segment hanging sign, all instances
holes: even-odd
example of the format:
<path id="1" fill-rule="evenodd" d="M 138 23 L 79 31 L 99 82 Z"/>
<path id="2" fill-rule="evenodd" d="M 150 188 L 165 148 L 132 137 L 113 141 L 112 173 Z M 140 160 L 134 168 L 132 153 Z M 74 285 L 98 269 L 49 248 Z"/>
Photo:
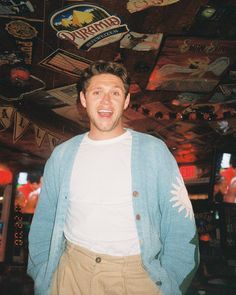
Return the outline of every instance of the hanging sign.
<path id="1" fill-rule="evenodd" d="M 35 140 L 38 147 L 42 147 L 41 146 L 46 134 L 46 131 L 36 125 L 34 125 L 35 136 Z"/>
<path id="2" fill-rule="evenodd" d="M 37 36 L 37 30 L 28 23 L 24 21 L 18 20 L 14 20 L 12 21 L 6 25 L 6 29 L 10 35 L 11 34 L 13 37 L 25 40 L 31 39 Z"/>
<path id="3" fill-rule="evenodd" d="M 14 110 L 12 107 L 0 107 L 0 122 L 4 128 L 5 129 L 9 128 L 11 124 L 11 121 Z"/>
<path id="4" fill-rule="evenodd" d="M 179 2 L 179 0 L 129 0 L 127 3 L 127 10 L 131 13 L 132 13 L 144 10 L 150 7 L 159 6 L 165 6 L 173 4 L 177 2 Z"/>
<path id="5" fill-rule="evenodd" d="M 122 24 L 121 19 L 114 15 L 109 14 L 106 10 L 98 6 L 89 4 L 81 3 L 82 4 L 73 5 L 58 11 L 51 16 L 50 23 L 54 30 L 57 31 L 57 37 L 63 40 L 67 40 L 73 43 L 78 49 L 87 50 L 97 47 L 103 46 L 107 44 L 115 42 L 119 40 L 128 32 L 128 28 L 126 24 Z"/>
<path id="6" fill-rule="evenodd" d="M 160 90 L 184 92 L 200 92 L 209 93 L 215 89 L 225 72 L 235 60 L 235 54 L 236 42 L 229 40 L 216 40 L 193 38 L 170 37 L 166 39 L 157 62 L 149 78 L 148 84 L 146 88 L 148 90 Z"/>
<path id="7" fill-rule="evenodd" d="M 17 45 L 21 50 L 24 54 L 26 64 L 31 64 L 32 62 L 32 52 L 33 44 L 32 39 L 36 37 L 38 33 L 38 31 L 32 26 L 28 23 L 24 21 L 20 20 L 13 20 L 6 25 L 6 29 L 9 34 L 13 36 L 16 40 Z"/>
<path id="8" fill-rule="evenodd" d="M 13 142 L 16 143 L 23 135 L 26 130 L 30 124 L 30 122 L 27 118 L 23 117 L 20 113 L 16 112 L 15 115 L 14 129 L 13 138 Z"/>
<path id="9" fill-rule="evenodd" d="M 120 44 L 120 48 L 126 48 L 138 51 L 143 51 L 158 50 L 160 47 L 163 35 L 162 33 L 150 34 L 142 34 L 135 32 L 131 32 L 131 31 L 128 33 L 121 39 Z"/>
<path id="10" fill-rule="evenodd" d="M 48 138 L 51 151 L 54 149 L 59 142 L 60 140 L 59 138 L 49 133 L 47 134 L 48 136 Z"/>
<path id="11" fill-rule="evenodd" d="M 91 62 L 91 61 L 82 57 L 61 49 L 58 49 L 52 53 L 47 57 L 41 61 L 40 60 L 39 65 L 64 74 L 67 75 L 78 78 L 82 71 L 88 67 Z"/>
<path id="12" fill-rule="evenodd" d="M 31 126 L 34 128 L 35 138 L 36 145 L 40 148 L 46 136 L 48 137 L 50 149 L 52 151 L 55 147 L 62 139 L 48 132 L 48 130 L 45 130 L 35 124 L 25 117 L 15 109 L 13 107 L 9 107 L 5 106 L 7 107 L 0 107 L 0 132 L 3 131 L 3 132 L 8 128 L 9 128 L 12 122 L 13 116 L 14 118 L 14 124 L 13 141 L 14 145 L 18 140 L 22 138 L 26 131 Z M 1 171 L 1 166 L 0 169 Z"/>
<path id="13" fill-rule="evenodd" d="M 26 0 L 18 1 L 20 0 L 12 1 L 14 0 L 9 1 L 3 0 L 4 1 L 0 1 L 0 14 L 3 15 L 26 15 L 34 12 L 34 8 L 33 5 L 30 0 Z"/>

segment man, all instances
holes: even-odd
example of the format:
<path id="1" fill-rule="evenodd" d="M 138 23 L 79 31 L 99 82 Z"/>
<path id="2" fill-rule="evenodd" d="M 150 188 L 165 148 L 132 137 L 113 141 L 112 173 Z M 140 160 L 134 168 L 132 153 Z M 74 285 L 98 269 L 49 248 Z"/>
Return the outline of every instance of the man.
<path id="1" fill-rule="evenodd" d="M 227 185 L 229 186 L 233 177 L 236 177 L 236 155 L 232 154 L 229 161 L 229 166 L 228 168 L 223 170 L 221 173 L 221 174 L 225 179 Z"/>
<path id="2" fill-rule="evenodd" d="M 216 175 L 214 187 L 213 194 L 213 198 L 216 203 L 221 203 L 223 201 L 224 197 L 227 193 L 227 191 L 228 187 L 224 177 L 221 175 Z"/>
<path id="3" fill-rule="evenodd" d="M 236 199 L 236 187 L 235 183 L 236 175 L 236 155 L 234 154 L 232 154 L 229 161 L 229 167 L 225 169 L 224 168 L 221 172 L 222 177 L 225 179 L 225 182 L 227 186 L 227 190 L 224 196 L 223 201 L 227 203 L 235 203 Z"/>
<path id="4" fill-rule="evenodd" d="M 164 143 L 156 138 L 124 128 L 122 122 L 122 113 L 128 107 L 130 99 L 129 88 L 129 78 L 124 67 L 112 62 L 97 61 L 85 70 L 79 82 L 81 104 L 86 108 L 90 123 L 90 129 L 88 133 L 74 137 L 56 148 L 45 166 L 43 187 L 31 228 L 30 236 L 28 272 L 35 281 L 35 295 L 68 295 L 139 295 L 175 295 L 184 293 L 189 285 L 198 263 L 198 252 L 196 228 L 191 204 L 176 162 Z"/>
<path id="5" fill-rule="evenodd" d="M 36 171 L 32 172 L 29 172 L 27 176 L 27 183 L 22 185 L 17 188 L 15 203 L 16 206 L 20 206 L 21 209 L 21 213 L 26 214 L 30 214 L 31 216 L 34 212 L 30 209 L 32 207 L 28 204 L 31 203 L 30 197 L 34 191 L 35 191 L 39 190 L 41 186 L 42 174 L 40 171 Z"/>
<path id="6" fill-rule="evenodd" d="M 41 187 L 42 175 L 42 171 L 32 171 L 27 174 L 27 183 L 21 185 L 16 189 L 15 206 L 15 215 L 21 214 L 20 215 L 23 219 L 23 244 L 20 250 L 23 262 L 26 264 L 28 259 L 28 237 L 30 225 L 33 217 L 34 212 L 37 202 L 37 198 L 35 198 L 35 194 Z"/>

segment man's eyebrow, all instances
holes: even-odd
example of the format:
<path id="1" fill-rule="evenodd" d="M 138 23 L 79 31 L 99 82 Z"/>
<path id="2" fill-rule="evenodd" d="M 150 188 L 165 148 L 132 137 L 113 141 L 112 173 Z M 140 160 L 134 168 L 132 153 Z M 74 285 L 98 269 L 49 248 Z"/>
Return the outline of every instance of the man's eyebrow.
<path id="1" fill-rule="evenodd" d="M 124 90 L 124 88 L 119 86 L 115 86 L 111 88 L 113 89 L 111 90 L 116 89 L 118 89 L 122 91 Z"/>
<path id="2" fill-rule="evenodd" d="M 91 89 L 90 90 L 102 89 L 105 87 L 99 86 L 95 86 L 97 85 L 93 86 L 87 87 Z M 117 89 L 124 90 L 124 88 L 118 85 L 115 85 L 110 88 L 112 89 Z"/>
<path id="3" fill-rule="evenodd" d="M 90 88 L 92 90 L 98 89 L 102 89 L 102 87 L 100 86 L 90 86 L 89 88 L 88 86 L 88 90 Z"/>

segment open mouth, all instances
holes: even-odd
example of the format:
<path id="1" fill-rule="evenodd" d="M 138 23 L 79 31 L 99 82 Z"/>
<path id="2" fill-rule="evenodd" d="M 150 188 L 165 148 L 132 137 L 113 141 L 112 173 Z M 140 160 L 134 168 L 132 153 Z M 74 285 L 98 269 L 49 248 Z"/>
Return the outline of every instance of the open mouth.
<path id="1" fill-rule="evenodd" d="M 98 112 L 99 116 L 104 117 L 111 117 L 113 113 L 111 110 L 103 109 L 102 109 L 98 110 Z"/>

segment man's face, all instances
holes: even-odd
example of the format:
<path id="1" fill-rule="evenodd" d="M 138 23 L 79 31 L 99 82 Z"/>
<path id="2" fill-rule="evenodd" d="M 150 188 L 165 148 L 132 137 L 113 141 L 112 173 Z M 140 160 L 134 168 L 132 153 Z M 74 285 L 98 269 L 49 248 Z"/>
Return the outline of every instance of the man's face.
<path id="1" fill-rule="evenodd" d="M 96 139 L 106 139 L 118 136 L 124 132 L 122 122 L 122 116 L 123 112 L 128 106 L 130 99 L 129 93 L 125 98 L 125 91 L 124 86 L 122 80 L 118 77 L 112 74 L 105 74 L 94 75 L 90 80 L 88 87 L 85 94 L 82 91 L 80 94 L 80 98 L 82 105 L 86 108 L 90 121 L 90 130 L 89 134 L 91 138 Z"/>

